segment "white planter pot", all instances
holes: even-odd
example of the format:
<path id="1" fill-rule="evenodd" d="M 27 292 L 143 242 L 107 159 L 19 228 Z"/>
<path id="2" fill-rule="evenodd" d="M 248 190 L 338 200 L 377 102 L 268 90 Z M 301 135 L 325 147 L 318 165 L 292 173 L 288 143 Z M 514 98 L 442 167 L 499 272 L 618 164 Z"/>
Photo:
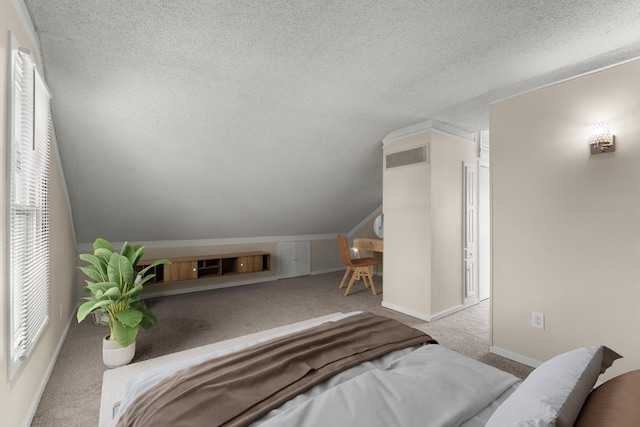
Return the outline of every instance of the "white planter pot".
<path id="1" fill-rule="evenodd" d="M 108 326 L 108 322 L 109 320 L 106 314 L 104 314 L 104 311 L 97 311 L 99 312 L 94 312 L 92 313 L 94 324 L 97 326 Z"/>
<path id="2" fill-rule="evenodd" d="M 107 335 L 103 340 L 103 363 L 109 368 L 113 368 L 126 365 L 132 360 L 135 354 L 135 341 L 130 345 L 126 347 L 122 347 L 114 340 L 109 340 Z"/>

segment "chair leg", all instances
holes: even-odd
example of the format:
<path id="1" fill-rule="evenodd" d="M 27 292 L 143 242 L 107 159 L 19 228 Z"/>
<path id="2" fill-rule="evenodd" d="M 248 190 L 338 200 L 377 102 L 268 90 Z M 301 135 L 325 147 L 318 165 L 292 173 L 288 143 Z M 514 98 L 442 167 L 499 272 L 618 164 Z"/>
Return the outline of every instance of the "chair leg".
<path id="1" fill-rule="evenodd" d="M 372 292 L 375 297 L 377 294 L 373 280 L 372 268 L 370 265 L 369 268 L 368 276 L 370 283 Z"/>
<path id="2" fill-rule="evenodd" d="M 358 273 L 356 279 L 356 280 L 360 280 L 362 279 L 364 285 L 368 290 L 369 286 L 369 283 L 365 280 L 366 274 L 366 267 L 359 267 Z"/>
<path id="3" fill-rule="evenodd" d="M 351 269 L 351 267 L 349 266 L 347 266 L 345 273 L 340 284 L 339 289 L 342 289 L 345 283 Z"/>
<path id="4" fill-rule="evenodd" d="M 353 284 L 356 279 L 357 278 L 360 271 L 361 267 L 356 267 L 350 281 L 344 294 L 344 296 L 347 296 L 350 291 Z"/>
<path id="5" fill-rule="evenodd" d="M 355 281 L 362 279 L 364 284 L 365 288 L 371 287 L 371 290 L 374 296 L 377 296 L 377 293 L 373 279 L 372 266 L 366 266 L 362 267 L 355 267 L 353 274 L 345 292 L 343 296 L 347 296 L 351 289 Z M 340 289 L 342 288 L 346 279 L 347 275 L 349 271 L 349 266 L 347 271 L 339 288 Z"/>

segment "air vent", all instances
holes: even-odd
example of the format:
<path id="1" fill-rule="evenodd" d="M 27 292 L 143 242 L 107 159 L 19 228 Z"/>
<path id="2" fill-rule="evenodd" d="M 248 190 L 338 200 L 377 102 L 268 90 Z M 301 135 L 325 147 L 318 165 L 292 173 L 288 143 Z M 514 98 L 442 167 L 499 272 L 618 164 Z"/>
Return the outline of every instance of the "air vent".
<path id="1" fill-rule="evenodd" d="M 428 162 L 428 155 L 427 146 L 422 146 L 420 147 L 411 149 L 386 155 L 386 169 L 388 169 L 422 163 Z"/>

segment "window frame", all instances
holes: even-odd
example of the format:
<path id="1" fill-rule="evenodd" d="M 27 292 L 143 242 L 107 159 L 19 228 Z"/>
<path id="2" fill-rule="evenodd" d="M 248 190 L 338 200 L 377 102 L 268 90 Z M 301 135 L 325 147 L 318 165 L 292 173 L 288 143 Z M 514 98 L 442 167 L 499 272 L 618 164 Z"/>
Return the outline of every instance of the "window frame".
<path id="1" fill-rule="evenodd" d="M 35 63 L 27 51 L 19 47 L 12 33 L 9 38 L 9 53 L 7 121 L 7 266 L 8 344 L 8 377 L 10 381 L 15 377 L 23 363 L 28 359 L 48 326 L 50 318 L 50 224 L 49 179 L 51 159 L 51 121 L 50 92 L 39 74 Z"/>

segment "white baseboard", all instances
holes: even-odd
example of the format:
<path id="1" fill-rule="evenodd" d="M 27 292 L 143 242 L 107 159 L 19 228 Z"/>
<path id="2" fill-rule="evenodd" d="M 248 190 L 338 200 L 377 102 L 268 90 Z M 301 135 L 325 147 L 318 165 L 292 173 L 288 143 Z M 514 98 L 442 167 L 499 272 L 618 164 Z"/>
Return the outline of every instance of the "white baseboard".
<path id="1" fill-rule="evenodd" d="M 542 364 L 542 362 L 538 361 L 522 355 L 494 346 L 490 346 L 489 351 L 494 354 L 517 362 L 535 368 Z"/>
<path id="2" fill-rule="evenodd" d="M 322 270 L 313 271 L 309 274 L 312 275 L 317 275 L 330 273 L 337 272 L 345 272 L 346 268 L 345 266 L 340 266 L 340 267 Z M 383 273 L 381 272 L 374 272 L 373 275 L 379 277 L 383 277 Z"/>
<path id="3" fill-rule="evenodd" d="M 452 314 L 456 312 L 464 309 L 478 303 L 478 300 L 470 304 L 462 305 L 455 306 L 436 314 L 431 315 L 401 306 L 383 301 L 382 306 L 411 316 L 428 322 L 432 322 Z"/>
<path id="4" fill-rule="evenodd" d="M 455 306 L 436 314 L 430 316 L 430 320 L 428 321 L 435 321 L 457 312 L 474 305 L 478 304 L 478 300 L 468 304 L 462 304 Z"/>
<path id="5" fill-rule="evenodd" d="M 77 304 L 73 311 L 61 336 L 54 352 L 53 356 L 41 381 L 22 425 L 25 427 L 29 427 L 31 425 L 42 397 L 58 358 L 60 352 L 68 334 L 70 327 L 72 321 L 76 319 L 75 312 L 76 314 L 79 304 Z"/>
<path id="6" fill-rule="evenodd" d="M 317 275 L 335 272 L 340 271 L 345 271 L 345 267 L 343 265 L 342 267 L 329 269 L 323 270 L 313 271 L 309 274 L 312 275 Z"/>
<path id="7" fill-rule="evenodd" d="M 381 305 L 386 308 L 417 318 L 422 320 L 429 321 L 431 316 L 425 313 L 420 312 L 415 310 L 400 306 L 395 304 L 382 301 Z"/>
<path id="8" fill-rule="evenodd" d="M 214 284 L 194 286 L 190 286 L 186 285 L 178 289 L 174 289 L 162 291 L 151 291 L 143 294 L 143 298 L 151 298 L 197 292 L 224 288 L 254 284 L 278 280 L 277 276 L 257 279 L 249 280 L 219 284 Z M 194 280 L 194 282 L 202 283 L 202 281 L 207 279 L 201 279 L 197 280 Z"/>

